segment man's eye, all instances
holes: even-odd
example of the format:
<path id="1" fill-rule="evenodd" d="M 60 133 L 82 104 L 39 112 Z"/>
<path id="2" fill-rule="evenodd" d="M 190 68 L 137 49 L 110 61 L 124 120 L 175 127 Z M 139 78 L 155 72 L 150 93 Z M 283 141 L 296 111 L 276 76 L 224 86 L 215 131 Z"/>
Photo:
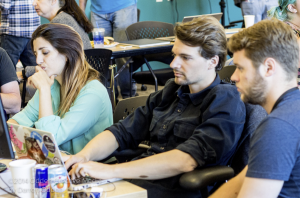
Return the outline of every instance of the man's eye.
<path id="1" fill-rule="evenodd" d="M 191 58 L 185 56 L 181 57 L 185 60 L 190 60 Z"/>

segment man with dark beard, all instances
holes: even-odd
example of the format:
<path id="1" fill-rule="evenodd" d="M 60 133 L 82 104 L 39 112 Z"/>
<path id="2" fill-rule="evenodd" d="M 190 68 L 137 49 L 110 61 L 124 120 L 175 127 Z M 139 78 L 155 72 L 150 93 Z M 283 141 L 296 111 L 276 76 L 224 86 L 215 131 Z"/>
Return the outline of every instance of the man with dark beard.
<path id="1" fill-rule="evenodd" d="M 229 42 L 229 48 L 234 54 L 234 64 L 238 67 L 230 80 L 236 81 L 237 90 L 241 93 L 241 98 L 246 102 L 260 105 L 266 110 L 269 115 L 258 127 L 251 138 L 248 166 L 237 176 L 221 187 L 211 198 L 231 198 L 235 197 L 244 198 L 248 198 L 261 197 L 265 198 L 286 197 L 299 197 L 300 191 L 300 93 L 297 87 L 297 70 L 299 58 L 299 51 L 296 37 L 291 29 L 287 24 L 274 19 L 275 20 L 265 20 L 232 36 Z"/>
<path id="2" fill-rule="evenodd" d="M 223 28 L 217 20 L 211 17 L 200 17 L 199 19 L 183 24 L 178 24 L 175 28 L 176 38 L 173 49 L 174 59 L 170 67 L 174 69 L 175 78 L 167 82 L 163 90 L 153 93 L 149 97 L 145 106 L 138 108 L 124 120 L 113 125 L 89 142 L 83 150 L 69 159 L 65 164 L 67 168 L 73 165 L 70 174 L 74 180 L 76 176 L 88 174 L 93 177 L 102 179 L 115 178 L 132 179 L 129 181 L 148 190 L 148 197 L 152 198 L 183 198 L 199 197 L 200 191 L 188 191 L 181 188 L 178 181 L 181 173 L 187 172 L 199 167 L 218 165 L 226 165 L 228 161 L 234 152 L 242 131 L 245 119 L 245 105 L 240 99 L 235 86 L 222 83 L 216 71 L 223 67 L 226 57 L 226 36 Z M 133 161 L 115 165 L 110 165 L 94 162 L 105 158 L 117 149 L 122 150 L 130 148 L 137 148 L 142 140 L 149 140 L 151 148 Z"/>

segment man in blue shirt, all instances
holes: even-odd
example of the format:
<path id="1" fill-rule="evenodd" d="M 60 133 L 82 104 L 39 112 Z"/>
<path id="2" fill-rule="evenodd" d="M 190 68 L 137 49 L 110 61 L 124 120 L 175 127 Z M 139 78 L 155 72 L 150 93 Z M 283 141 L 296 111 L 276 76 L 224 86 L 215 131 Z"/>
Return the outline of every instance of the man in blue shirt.
<path id="1" fill-rule="evenodd" d="M 299 58 L 299 48 L 297 43 L 297 39 L 292 30 L 288 25 L 276 19 L 272 20 L 264 20 L 232 36 L 229 42 L 229 50 L 234 53 L 234 64 L 238 67 L 230 80 L 236 81 L 237 90 L 241 93 L 241 98 L 246 102 L 257 104 L 261 105 L 269 114 L 267 118 L 263 120 L 251 138 L 248 166 L 237 176 L 221 187 L 211 198 L 228 197 L 250 198 L 257 197 L 269 198 L 284 197 L 299 197 L 300 191 L 300 93 L 297 87 L 297 73 Z"/>
<path id="2" fill-rule="evenodd" d="M 187 172 L 199 167 L 203 167 L 215 165 L 225 165 L 233 154 L 243 129 L 245 120 L 245 105 L 240 99 L 235 86 L 222 83 L 216 72 L 222 68 L 225 62 L 227 49 L 226 44 L 226 37 L 223 27 L 215 18 L 204 16 L 187 23 L 179 24 L 175 27 L 176 39 L 172 50 L 174 58 L 170 66 L 174 71 L 175 78 L 168 81 L 163 90 L 150 94 L 145 106 L 139 107 L 125 119 L 113 125 L 97 136 L 79 153 L 68 160 L 65 164 L 67 168 L 76 163 L 70 173 L 73 179 L 75 175 L 88 173 L 91 177 L 100 178 L 124 178 L 137 185 L 147 189 L 148 197 L 163 198 L 195 198 L 200 196 L 200 191 L 187 191 L 179 186 L 179 180 L 181 173 Z M 148 140 L 151 147 L 133 161 L 115 165 L 107 165 L 90 161 L 91 160 L 97 161 L 109 156 L 114 150 L 134 149 L 138 147 L 139 143 L 144 140 Z"/>
<path id="3" fill-rule="evenodd" d="M 91 22 L 95 28 L 105 28 L 105 36 L 112 37 L 118 42 L 125 41 L 127 40 L 125 29 L 130 25 L 137 22 L 137 0 L 91 0 Z M 129 97 L 130 95 L 129 67 L 125 67 L 125 68 L 119 75 L 117 80 L 121 90 L 121 95 L 125 98 Z M 79 5 L 81 9 L 85 12 L 87 0 L 79 0 Z M 126 62 L 124 58 L 115 60 L 119 69 Z M 136 86 L 133 86 L 133 97 L 136 91 Z M 116 88 L 116 92 L 118 91 Z"/>

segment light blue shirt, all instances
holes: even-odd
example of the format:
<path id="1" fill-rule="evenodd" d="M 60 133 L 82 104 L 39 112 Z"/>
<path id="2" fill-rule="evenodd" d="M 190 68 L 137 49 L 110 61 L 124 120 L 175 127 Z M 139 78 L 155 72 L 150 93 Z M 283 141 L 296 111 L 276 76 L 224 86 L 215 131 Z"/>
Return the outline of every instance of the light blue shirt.
<path id="1" fill-rule="evenodd" d="M 67 151 L 72 154 L 75 154 L 82 150 L 86 144 L 102 131 L 113 124 L 112 109 L 111 103 L 106 89 L 98 80 L 94 80 L 87 83 L 82 89 L 69 110 L 62 118 L 56 115 L 60 104 L 60 84 L 55 80 L 51 88 L 51 98 L 54 115 L 44 117 L 39 119 L 39 93 L 38 89 L 33 97 L 22 111 L 11 118 L 15 120 L 21 125 L 31 127 L 34 125 L 37 129 L 51 132 L 54 136 L 61 150 Z"/>
<path id="2" fill-rule="evenodd" d="M 92 0 L 91 3 L 91 11 L 97 14 L 107 14 L 115 12 L 124 8 L 128 7 L 137 3 L 137 0 Z"/>

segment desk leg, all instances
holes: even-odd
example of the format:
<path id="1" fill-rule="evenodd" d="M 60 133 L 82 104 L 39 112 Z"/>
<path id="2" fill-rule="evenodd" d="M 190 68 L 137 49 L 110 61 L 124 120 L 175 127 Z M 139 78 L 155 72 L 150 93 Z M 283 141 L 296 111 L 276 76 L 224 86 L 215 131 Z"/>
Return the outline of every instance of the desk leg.
<path id="1" fill-rule="evenodd" d="M 113 112 L 116 106 L 115 90 L 115 86 L 114 71 L 115 63 L 114 65 L 114 60 L 111 60 L 110 63 L 111 63 L 109 68 L 111 73 L 110 87 L 109 96 L 111 100 L 113 110 Z"/>
<path id="2" fill-rule="evenodd" d="M 131 60 L 129 64 L 129 68 L 130 82 L 130 97 L 132 97 L 132 77 L 133 63 Z"/>

